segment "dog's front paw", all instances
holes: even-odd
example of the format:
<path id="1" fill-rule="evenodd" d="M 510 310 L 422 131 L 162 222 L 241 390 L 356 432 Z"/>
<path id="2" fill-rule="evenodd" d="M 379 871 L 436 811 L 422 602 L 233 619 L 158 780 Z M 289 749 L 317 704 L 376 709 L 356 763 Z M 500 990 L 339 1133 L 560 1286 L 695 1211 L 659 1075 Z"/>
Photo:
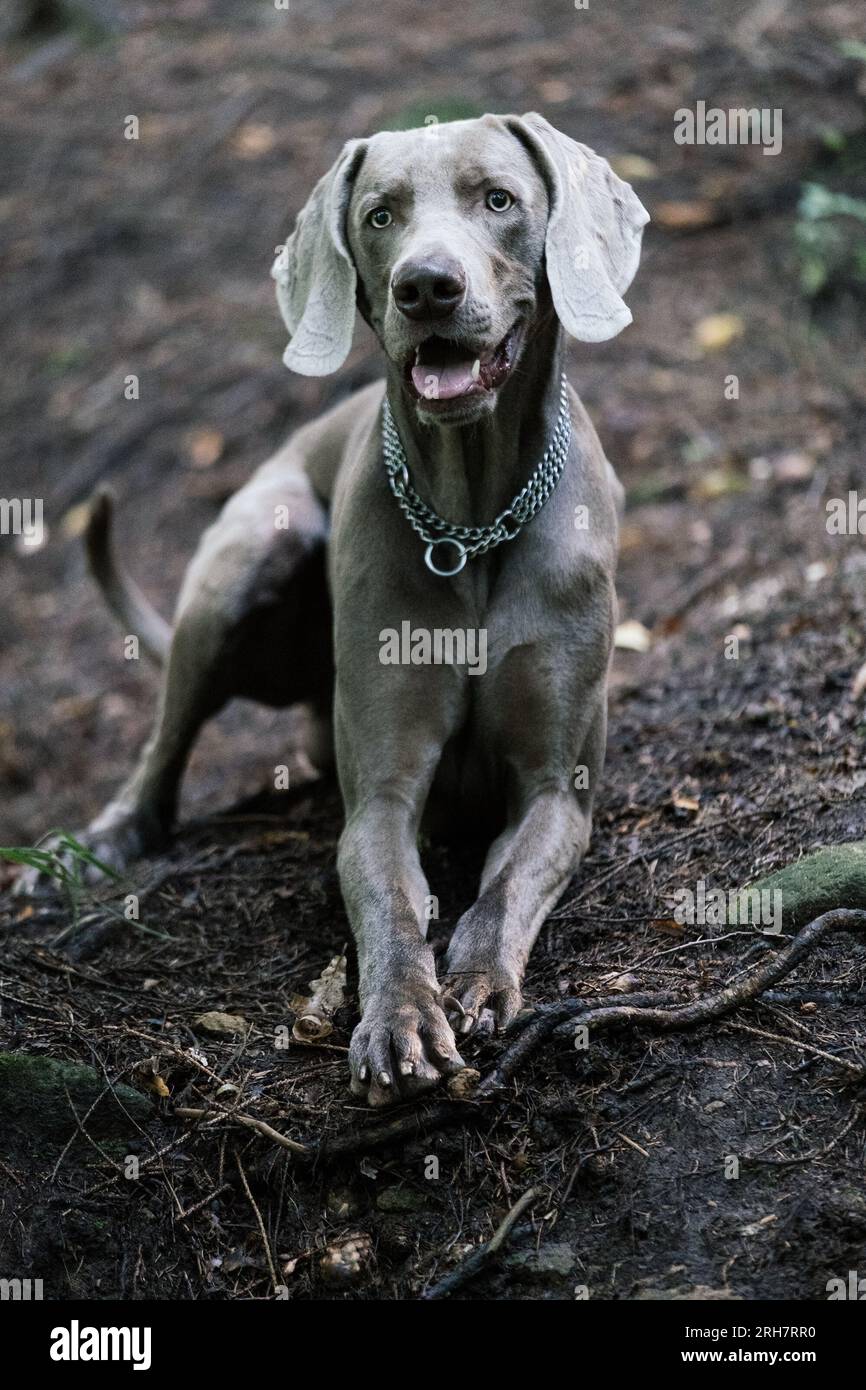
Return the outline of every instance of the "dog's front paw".
<path id="1" fill-rule="evenodd" d="M 499 958 L 495 950 L 473 948 L 470 944 L 464 948 L 454 941 L 446 956 L 443 989 L 444 1003 L 457 1034 L 467 1035 L 476 1028 L 484 1010 L 491 1010 L 496 1027 L 503 1030 L 513 1022 L 523 1005 L 519 974 L 510 962 Z"/>
<path id="2" fill-rule="evenodd" d="M 395 981 L 370 996 L 351 1041 L 349 1057 L 352 1094 L 365 1097 L 371 1106 L 382 1106 L 413 1096 L 435 1085 L 444 1077 L 462 1069 L 465 1065 L 456 1048 L 453 1032 L 443 1009 L 436 982 L 422 979 Z"/>

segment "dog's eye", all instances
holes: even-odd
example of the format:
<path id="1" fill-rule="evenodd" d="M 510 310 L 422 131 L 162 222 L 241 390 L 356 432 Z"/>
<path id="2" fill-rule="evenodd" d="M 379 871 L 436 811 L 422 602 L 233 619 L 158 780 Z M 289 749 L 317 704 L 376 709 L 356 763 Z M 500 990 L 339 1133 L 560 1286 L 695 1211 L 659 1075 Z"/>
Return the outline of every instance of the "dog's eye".
<path id="1" fill-rule="evenodd" d="M 390 225 L 393 219 L 389 210 L 385 207 L 378 207 L 369 214 L 367 220 L 370 225 L 377 229 L 383 229 Z"/>
<path id="2" fill-rule="evenodd" d="M 511 194 L 503 189 L 494 189 L 487 193 L 486 202 L 487 207 L 496 212 L 504 212 L 510 209 L 514 204 L 514 200 Z"/>

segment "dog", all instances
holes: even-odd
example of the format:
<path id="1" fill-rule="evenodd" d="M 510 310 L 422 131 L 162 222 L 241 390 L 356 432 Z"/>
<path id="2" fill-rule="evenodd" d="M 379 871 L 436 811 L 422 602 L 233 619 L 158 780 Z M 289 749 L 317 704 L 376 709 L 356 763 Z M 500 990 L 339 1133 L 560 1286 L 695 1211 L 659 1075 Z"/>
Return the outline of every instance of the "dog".
<path id="1" fill-rule="evenodd" d="M 313 191 L 273 269 L 278 303 L 290 335 L 284 363 L 305 376 L 336 372 L 350 351 L 356 308 L 374 331 L 387 359 L 386 379 L 362 389 L 295 433 L 230 501 L 204 536 L 186 573 L 171 629 L 121 570 L 110 543 L 110 500 L 96 498 L 87 535 L 91 569 L 124 626 L 166 669 L 154 727 L 131 778 L 81 837 L 97 858 L 118 869 L 162 843 L 172 824 L 184 765 L 200 725 L 236 695 L 278 706 L 306 703 L 313 712 L 311 757 L 323 768 L 333 756 L 346 810 L 337 859 L 341 889 L 357 947 L 361 1014 L 349 1053 L 351 1090 L 376 1107 L 418 1093 L 464 1065 L 456 1043 L 484 1020 L 506 1029 L 521 1008 L 521 980 L 537 933 L 586 853 L 606 742 L 606 688 L 616 611 L 614 583 L 621 488 L 579 400 L 562 377 L 566 334 L 590 343 L 612 338 L 632 320 L 622 297 L 636 272 L 647 211 L 602 158 L 534 114 L 467 120 L 351 140 Z M 416 848 L 423 817 L 437 811 L 453 824 L 459 812 L 490 838 L 477 898 L 456 924 L 439 978 L 426 933 L 432 900 Z M 458 635 L 484 634 L 484 668 L 454 659 Z"/>

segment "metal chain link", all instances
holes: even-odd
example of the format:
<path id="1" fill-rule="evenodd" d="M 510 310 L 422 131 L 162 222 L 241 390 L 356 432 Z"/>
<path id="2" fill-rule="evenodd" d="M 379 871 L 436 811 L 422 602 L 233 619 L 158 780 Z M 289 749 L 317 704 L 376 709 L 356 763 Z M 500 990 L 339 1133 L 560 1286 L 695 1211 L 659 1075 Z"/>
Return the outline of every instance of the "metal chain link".
<path id="1" fill-rule="evenodd" d="M 389 484 L 401 510 L 418 536 L 426 543 L 425 562 L 433 573 L 445 577 L 459 573 L 468 559 L 484 553 L 504 541 L 514 539 L 523 527 L 541 508 L 549 498 L 562 473 L 570 447 L 571 427 L 566 378 L 564 373 L 561 380 L 559 414 L 550 441 L 540 462 L 523 488 L 490 525 L 479 527 L 462 526 L 448 522 L 427 506 L 412 485 L 405 453 L 387 399 L 382 404 L 382 447 Z M 432 558 L 434 548 L 443 544 L 451 544 L 457 550 L 457 562 L 451 570 L 438 568 Z"/>

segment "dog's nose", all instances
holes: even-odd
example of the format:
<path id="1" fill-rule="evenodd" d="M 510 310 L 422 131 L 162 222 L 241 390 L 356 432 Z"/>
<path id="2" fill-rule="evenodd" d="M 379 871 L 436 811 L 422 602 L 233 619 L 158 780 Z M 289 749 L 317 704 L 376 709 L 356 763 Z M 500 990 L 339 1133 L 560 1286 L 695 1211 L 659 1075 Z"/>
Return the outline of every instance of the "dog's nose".
<path id="1" fill-rule="evenodd" d="M 463 300 L 466 290 L 465 272 L 457 261 L 448 256 L 436 256 L 408 261 L 398 268 L 392 281 L 392 294 L 398 309 L 408 318 L 414 320 L 436 320 L 445 318 L 454 312 Z"/>

